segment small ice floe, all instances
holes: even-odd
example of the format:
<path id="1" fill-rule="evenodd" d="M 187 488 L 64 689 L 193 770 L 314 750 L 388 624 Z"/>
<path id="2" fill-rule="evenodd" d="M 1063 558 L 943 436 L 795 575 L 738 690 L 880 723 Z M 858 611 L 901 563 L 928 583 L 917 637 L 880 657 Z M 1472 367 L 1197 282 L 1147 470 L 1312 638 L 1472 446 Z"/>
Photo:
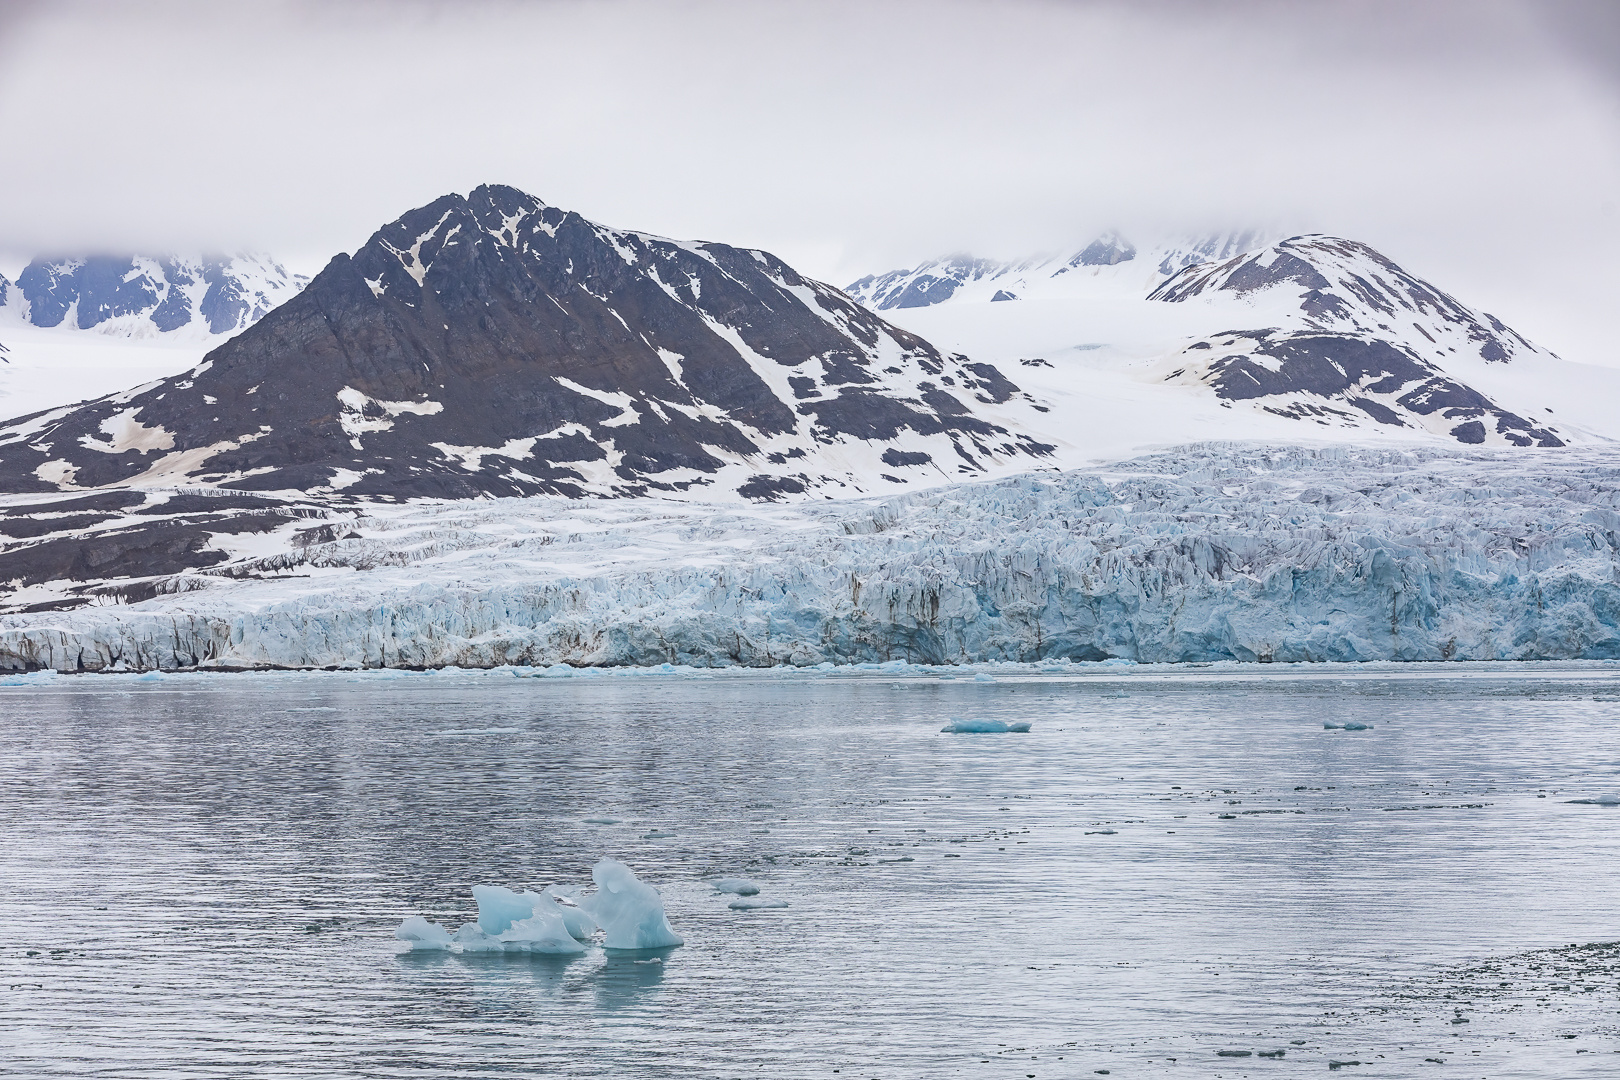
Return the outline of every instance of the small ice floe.
<path id="1" fill-rule="evenodd" d="M 138 682 L 156 682 L 165 680 L 168 677 L 162 671 L 154 669 L 146 672 L 136 677 L 133 681 Z"/>
<path id="2" fill-rule="evenodd" d="M 412 951 L 450 950 L 453 940 L 452 935 L 443 927 L 420 916 L 414 916 L 404 920 L 395 933 L 395 938 L 409 943 Z"/>
<path id="3" fill-rule="evenodd" d="M 992 683 L 997 681 L 993 676 L 985 672 L 979 672 L 974 675 L 974 682 L 988 682 Z"/>
<path id="4" fill-rule="evenodd" d="M 953 719 L 940 730 L 945 733 L 1029 733 L 1033 724 L 1028 721 L 1007 722 L 985 719 Z"/>
<path id="5" fill-rule="evenodd" d="M 729 909 L 738 911 L 768 909 L 783 909 L 790 906 L 787 901 L 776 899 L 763 899 L 752 898 L 734 900 L 727 905 Z"/>
<path id="6" fill-rule="evenodd" d="M 685 943 L 670 926 L 658 891 L 642 882 L 621 862 L 604 858 L 592 871 L 597 890 L 591 894 L 578 887 L 549 886 L 540 892 L 519 892 L 500 886 L 478 885 L 471 889 L 478 906 L 478 921 L 462 925 L 453 935 L 443 927 L 417 915 L 404 920 L 395 932 L 396 939 L 409 943 L 411 950 L 455 950 L 463 953 L 518 952 L 577 956 L 601 930 L 603 947 L 611 949 L 661 948 Z"/>
<path id="7" fill-rule="evenodd" d="M 580 904 L 605 930 L 604 947 L 614 949 L 647 949 L 682 945 L 685 941 L 670 927 L 659 891 L 639 881 L 629 867 L 617 860 L 603 859 L 593 868 L 592 877 L 598 887 L 598 892 L 580 900 Z"/>
<path id="8" fill-rule="evenodd" d="M 674 837 L 676 834 L 672 832 L 652 830 L 642 835 L 642 839 L 662 839 Z"/>
<path id="9" fill-rule="evenodd" d="M 612 825 L 621 823 L 621 819 L 606 817 L 591 817 L 583 819 L 583 824 L 600 825 Z"/>
<path id="10" fill-rule="evenodd" d="M 1620 794 L 1610 793 L 1605 793 L 1592 798 L 1568 800 L 1572 804 L 1578 804 L 1608 806 L 1620 806 Z"/>
<path id="11" fill-rule="evenodd" d="M 1342 722 L 1324 721 L 1323 728 L 1327 730 L 1334 730 L 1357 731 L 1369 730 L 1374 726 L 1358 721 L 1346 721 Z"/>
<path id="12" fill-rule="evenodd" d="M 761 891 L 759 885 L 749 879 L 738 877 L 720 877 L 708 881 L 717 893 L 732 894 L 745 897 L 757 895 Z"/>

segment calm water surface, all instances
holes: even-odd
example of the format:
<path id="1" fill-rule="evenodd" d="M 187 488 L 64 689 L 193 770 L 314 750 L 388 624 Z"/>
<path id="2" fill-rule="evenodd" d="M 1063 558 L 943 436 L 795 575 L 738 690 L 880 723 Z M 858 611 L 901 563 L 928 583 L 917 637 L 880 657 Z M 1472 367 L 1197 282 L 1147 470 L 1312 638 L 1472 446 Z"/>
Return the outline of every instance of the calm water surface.
<path id="1" fill-rule="evenodd" d="M 1321 1075 L 1333 1060 L 1355 1076 L 1614 1077 L 1620 1069 L 1620 920 L 1620 808 L 1578 801 L 1620 791 L 1620 667 L 1572 665 L 1009 677 L 746 675 L 530 679 L 498 674 L 187 676 L 152 683 L 93 676 L 0 691 L 0 1075 L 85 1076 L 1081 1077 Z M 408 914 L 457 924 L 474 916 L 469 886 L 585 883 L 600 856 L 620 857 L 660 890 L 686 946 L 654 955 L 589 953 L 578 959 L 397 953 L 391 930 Z M 703 880 L 745 874 L 789 908 L 738 913 Z M 1029 735 L 944 735 L 938 728 L 951 716 L 1035 721 Z M 1324 730 L 1323 720 L 1368 722 L 1368 731 Z"/>

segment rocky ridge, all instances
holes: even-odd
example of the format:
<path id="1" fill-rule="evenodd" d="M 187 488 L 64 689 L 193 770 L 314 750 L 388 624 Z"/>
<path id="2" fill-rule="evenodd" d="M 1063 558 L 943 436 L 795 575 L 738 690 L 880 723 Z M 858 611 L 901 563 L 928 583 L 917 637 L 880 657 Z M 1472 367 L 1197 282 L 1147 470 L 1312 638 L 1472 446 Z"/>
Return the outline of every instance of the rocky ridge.
<path id="1" fill-rule="evenodd" d="M 692 493 L 753 499 L 862 492 L 923 477 L 982 476 L 995 467 L 1038 465 L 1053 448 L 1028 434 L 1038 404 L 994 367 L 938 350 L 764 252 L 610 229 L 506 187 L 485 186 L 466 196 L 448 195 L 382 228 L 352 256 L 339 255 L 298 294 L 213 352 L 195 370 L 80 406 L 44 412 L 0 427 L 0 474 L 13 492 L 191 485 L 391 498 L 548 494 L 615 496 Z"/>

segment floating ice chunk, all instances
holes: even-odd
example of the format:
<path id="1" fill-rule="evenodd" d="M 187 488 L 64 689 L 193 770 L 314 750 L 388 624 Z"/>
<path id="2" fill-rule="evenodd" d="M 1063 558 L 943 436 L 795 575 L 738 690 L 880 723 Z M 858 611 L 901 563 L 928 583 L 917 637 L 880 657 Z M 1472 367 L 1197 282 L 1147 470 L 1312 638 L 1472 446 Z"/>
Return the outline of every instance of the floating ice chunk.
<path id="1" fill-rule="evenodd" d="M 683 945 L 685 940 L 674 932 L 667 919 L 660 894 L 654 888 L 639 881 L 629 867 L 617 860 L 603 859 L 593 868 L 592 875 L 599 891 L 580 900 L 580 906 L 606 930 L 603 946 L 614 949 L 643 949 Z"/>
<path id="2" fill-rule="evenodd" d="M 453 939 L 463 953 L 494 952 L 504 951 L 504 947 L 498 938 L 487 934 L 475 923 L 465 923 L 458 929 Z"/>
<path id="3" fill-rule="evenodd" d="M 1620 806 L 1620 794 L 1612 793 L 1606 793 L 1598 796 L 1593 800 L 1597 805 L 1608 806 Z"/>
<path id="4" fill-rule="evenodd" d="M 1358 721 L 1348 721 L 1342 722 L 1324 721 L 1323 726 L 1324 730 L 1334 730 L 1357 731 L 1369 730 L 1374 726 Z"/>
<path id="5" fill-rule="evenodd" d="M 543 897 L 536 903 L 531 917 L 513 922 L 509 928 L 497 936 L 504 950 L 552 954 L 577 954 L 585 951 L 585 947 L 570 931 L 562 911 L 551 898 Z"/>
<path id="6" fill-rule="evenodd" d="M 709 881 L 716 892 L 734 894 L 740 896 L 750 896 L 757 895 L 760 891 L 759 885 L 745 878 L 735 877 L 720 877 Z"/>
<path id="7" fill-rule="evenodd" d="M 577 887 L 548 886 L 543 892 L 557 907 L 568 931 L 575 939 L 588 940 L 598 928 L 598 924 L 580 905 L 582 890 Z"/>
<path id="8" fill-rule="evenodd" d="M 167 677 L 164 673 L 158 670 L 150 670 L 136 677 L 133 681 L 140 682 L 153 682 L 162 681 Z"/>
<path id="9" fill-rule="evenodd" d="M 412 951 L 448 950 L 453 940 L 451 934 L 443 927 L 420 916 L 413 916 L 402 921 L 394 935 L 396 939 L 410 943 Z"/>
<path id="10" fill-rule="evenodd" d="M 541 895 L 533 892 L 518 893 L 502 886 L 474 885 L 472 892 L 478 907 L 478 926 L 485 934 L 493 936 L 501 934 L 510 928 L 515 922 L 529 918 L 533 915 L 536 905 L 544 899 Z"/>
<path id="11" fill-rule="evenodd" d="M 776 899 L 739 899 L 728 903 L 728 909 L 735 910 L 781 909 L 791 906 L 787 901 Z"/>
<path id="12" fill-rule="evenodd" d="M 583 819 L 583 823 L 597 825 L 611 825 L 620 823 L 621 819 L 606 817 L 592 817 Z"/>
<path id="13" fill-rule="evenodd" d="M 1033 725 L 1028 721 L 1006 722 L 987 719 L 952 719 L 941 731 L 947 733 L 1028 733 Z"/>
<path id="14" fill-rule="evenodd" d="M 990 674 L 983 672 L 979 672 L 974 675 L 974 682 L 996 682 L 997 680 Z"/>

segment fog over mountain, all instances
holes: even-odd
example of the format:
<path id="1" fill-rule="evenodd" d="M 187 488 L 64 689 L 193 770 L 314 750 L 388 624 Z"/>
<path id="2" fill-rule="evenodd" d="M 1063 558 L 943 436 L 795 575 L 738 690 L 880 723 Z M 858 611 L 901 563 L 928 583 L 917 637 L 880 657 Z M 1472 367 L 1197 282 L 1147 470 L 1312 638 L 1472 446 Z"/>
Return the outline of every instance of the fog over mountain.
<path id="1" fill-rule="evenodd" d="M 11 4 L 0 9 L 0 130 L 6 131 L 9 167 L 0 171 L 0 270 L 13 280 L 31 257 L 50 251 L 268 250 L 295 272 L 315 273 L 334 250 L 354 251 L 389 214 L 498 177 L 601 221 L 764 248 L 817 279 L 839 282 L 963 249 L 995 260 L 1077 248 L 1110 229 L 1132 236 L 1259 227 L 1277 237 L 1316 231 L 1359 239 L 1574 361 L 1617 363 L 1605 316 L 1618 274 L 1607 256 L 1620 238 L 1620 100 L 1614 5 L 1553 0 L 1421 4 L 1149 3 L 831 3 L 800 7 L 731 3 L 313 4 L 285 1 L 254 5 Z M 173 137 L 133 121 L 64 128 L 64 117 L 105 116 L 108 102 L 135 92 Z"/>

